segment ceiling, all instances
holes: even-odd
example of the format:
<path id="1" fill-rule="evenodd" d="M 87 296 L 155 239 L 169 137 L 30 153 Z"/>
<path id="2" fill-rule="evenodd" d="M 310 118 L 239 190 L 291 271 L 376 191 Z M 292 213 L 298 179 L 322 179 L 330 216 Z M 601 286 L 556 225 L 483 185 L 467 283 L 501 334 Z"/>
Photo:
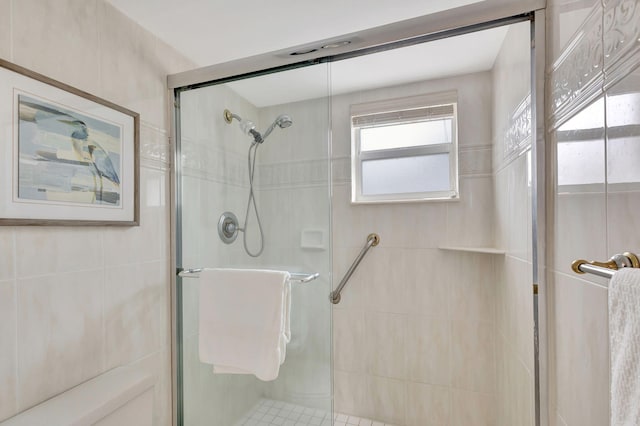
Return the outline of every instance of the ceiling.
<path id="1" fill-rule="evenodd" d="M 247 0 L 240 2 L 211 0 L 107 0 L 139 24 L 193 61 L 199 67 L 218 64 L 338 37 L 396 22 L 479 3 L 487 5 L 493 0 L 288 0 L 271 0 L 267 1 Z M 331 63 L 331 94 L 337 94 L 483 71 L 491 69 L 507 32 L 506 27 L 502 27 Z M 328 65 L 324 64 L 228 83 L 235 91 L 257 107 L 261 107 L 327 96 Z"/>
<path id="2" fill-rule="evenodd" d="M 507 32 L 507 26 L 483 31 L 353 58 L 327 64 L 323 64 L 227 83 L 234 91 L 257 107 L 281 104 L 327 96 L 329 77 L 332 95 L 409 83 L 485 71 L 491 69 Z"/>
<path id="3" fill-rule="evenodd" d="M 199 67 L 211 65 L 326 39 L 412 18 L 482 2 L 482 0 L 300 0 L 240 0 L 107 0 L 126 15 L 155 35 L 181 52 Z"/>

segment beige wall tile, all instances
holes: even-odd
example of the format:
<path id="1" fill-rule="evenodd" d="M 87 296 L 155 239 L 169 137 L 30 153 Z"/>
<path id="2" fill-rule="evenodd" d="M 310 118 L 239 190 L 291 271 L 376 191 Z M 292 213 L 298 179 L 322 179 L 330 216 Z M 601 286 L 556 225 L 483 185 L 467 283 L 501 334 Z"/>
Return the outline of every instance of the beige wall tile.
<path id="1" fill-rule="evenodd" d="M 0 253 L 3 253 L 0 257 L 0 280 L 6 280 L 15 278 L 15 251 L 14 232 L 13 228 L 0 228 Z"/>
<path id="2" fill-rule="evenodd" d="M 365 373 L 367 369 L 366 361 L 367 359 L 367 348 L 365 344 L 367 324 L 365 320 L 365 315 L 364 311 L 333 308 L 333 326 L 332 324 L 333 336 L 334 368 L 338 370 L 361 373 Z"/>
<path id="3" fill-rule="evenodd" d="M 499 346 L 502 350 L 498 358 L 500 362 L 498 366 L 498 385 L 497 404 L 499 407 L 497 424 L 501 426 L 515 425 L 532 426 L 534 423 L 534 390 L 535 382 L 533 377 L 533 373 L 529 371 L 517 356 L 510 346 L 510 343 L 506 341 L 499 342 Z"/>
<path id="4" fill-rule="evenodd" d="M 16 334 L 17 314 L 15 300 L 16 285 L 14 281 L 0 281 L 0 348 L 3 348 L 0 352 L 0 421 L 13 415 L 17 412 L 16 387 L 17 370 L 16 349 Z"/>
<path id="5" fill-rule="evenodd" d="M 452 418 L 451 425 L 456 426 L 491 426 L 496 425 L 497 419 L 495 408 L 496 402 L 496 395 L 465 391 L 455 389 L 452 392 Z M 520 426 L 525 426 L 525 423 L 516 423 Z"/>
<path id="6" fill-rule="evenodd" d="M 451 315 L 452 319 L 470 321 L 474 320 L 494 322 L 496 318 L 494 256 L 486 254 L 473 254 L 456 252 L 451 255 L 456 257 L 451 261 L 465 266 L 463 267 L 452 268 L 449 280 L 451 287 Z"/>
<path id="7" fill-rule="evenodd" d="M 171 384 L 170 361 L 169 359 L 170 355 L 170 351 L 163 351 L 149 354 L 133 363 L 137 370 L 145 372 L 155 380 L 153 389 L 154 399 L 153 425 L 160 425 L 167 426 L 171 425 Z"/>
<path id="8" fill-rule="evenodd" d="M 378 246 L 371 250 L 361 265 L 362 268 L 371 268 L 372 279 L 362 288 L 365 293 L 365 308 L 370 311 L 401 313 L 406 312 L 408 300 L 408 290 L 410 287 L 407 280 L 406 257 L 405 259 L 406 249 L 386 248 L 382 242 Z"/>
<path id="9" fill-rule="evenodd" d="M 442 317 L 449 317 L 452 292 L 451 278 L 452 269 L 452 260 L 448 252 L 435 249 L 417 249 L 404 251 L 406 277 L 408 286 L 407 313 L 430 315 Z"/>
<path id="10" fill-rule="evenodd" d="M 169 176 L 167 172 L 155 170 L 147 168 L 141 168 L 141 214 L 144 219 L 140 224 L 141 236 L 143 243 L 143 249 L 140 255 L 140 260 L 144 262 L 164 260 L 165 261 L 169 259 L 169 234 L 170 230 L 169 221 Z"/>
<path id="11" fill-rule="evenodd" d="M 493 231 L 493 208 L 494 202 L 492 178 L 488 177 L 460 178 L 460 201 L 447 203 L 447 245 L 469 247 L 492 247 L 494 242 Z"/>
<path id="12" fill-rule="evenodd" d="M 366 338 L 364 352 L 367 360 L 368 368 L 368 372 L 376 376 L 399 379 L 406 379 L 406 351 L 407 315 L 371 312 L 365 312 L 365 321 L 366 325 L 365 334 Z"/>
<path id="13" fill-rule="evenodd" d="M 153 168 L 143 168 L 141 186 L 141 227 L 117 228 L 67 227 L 25 227 L 0 229 L 0 280 L 18 276 L 17 304 L 12 311 L 17 312 L 18 344 L 17 387 L 9 397 L 17 401 L 17 409 L 22 410 L 100 373 L 106 368 L 106 355 L 115 364 L 149 356 L 152 352 L 163 360 L 156 363 L 168 367 L 169 343 L 168 294 L 169 219 L 168 128 L 168 106 L 164 87 L 167 69 L 189 68 L 186 60 L 100 0 L 20 1 L 0 0 L 0 57 L 140 112 L 146 126 L 141 143 L 145 159 Z M 110 336 L 114 340 L 116 311 L 130 318 L 134 326 L 116 334 L 126 344 L 106 347 L 103 325 L 104 296 L 112 303 Z M 127 265 L 142 269 L 141 280 L 126 289 L 122 280 L 104 288 L 104 266 Z M 170 408 L 166 403 L 170 388 L 166 384 L 156 388 L 158 401 L 164 401 L 154 424 L 167 424 Z M 153 373 L 166 382 L 167 371 Z M 2 358 L 1 371 L 11 365 Z"/>
<path id="14" fill-rule="evenodd" d="M 12 48 L 11 44 L 12 40 L 12 18 L 12 0 L 0 0 L 0 58 L 8 61 L 12 60 L 11 54 Z"/>
<path id="15" fill-rule="evenodd" d="M 422 203 L 402 205 L 402 210 L 405 214 L 392 217 L 389 223 L 391 227 L 390 231 L 398 234 L 402 236 L 402 247 L 411 248 L 436 248 L 446 244 L 447 203 L 433 202 L 435 203 Z M 402 222 L 405 226 L 397 226 Z M 386 237 L 387 233 L 382 234 Z"/>
<path id="16" fill-rule="evenodd" d="M 532 234 L 531 229 L 532 220 L 531 209 L 531 188 L 528 183 L 528 176 L 530 156 L 525 154 L 520 156 L 510 164 L 508 174 L 508 207 L 509 209 L 507 225 L 507 244 L 504 248 L 513 256 L 525 260 L 531 260 L 531 238 Z"/>
<path id="17" fill-rule="evenodd" d="M 99 58 L 99 34 L 97 29 L 98 13 L 96 0 L 85 1 L 81 0 L 45 1 L 28 0 L 13 2 L 13 19 L 12 23 L 13 39 L 13 58 L 15 63 L 90 93 L 100 96 L 100 82 L 101 72 Z M 34 22 L 42 23 L 34 26 Z"/>
<path id="18" fill-rule="evenodd" d="M 554 291 L 555 297 L 554 304 L 551 308 L 555 310 L 555 325 L 556 389 L 558 412 L 566 421 L 568 425 L 597 424 L 607 424 L 609 417 L 609 357 L 608 344 L 608 335 L 607 290 L 570 276 L 556 274 Z"/>
<path id="19" fill-rule="evenodd" d="M 408 324 L 406 336 L 407 377 L 410 381 L 436 385 L 451 386 L 451 355 L 450 351 L 451 345 L 451 323 L 445 318 L 429 315 L 411 315 L 408 319 Z"/>
<path id="20" fill-rule="evenodd" d="M 572 275 L 571 264 L 575 259 L 597 260 L 609 258 L 606 247 L 606 198 L 604 193 L 589 194 L 569 194 L 557 196 L 555 205 L 556 209 L 555 229 L 558 230 L 554 249 L 555 270 Z M 590 276 L 584 278 L 595 282 L 604 283 L 607 281 Z M 583 231 L 588 228 L 590 232 Z"/>
<path id="21" fill-rule="evenodd" d="M 408 404 L 406 383 L 402 381 L 374 376 L 367 376 L 367 383 L 368 390 L 371 394 L 371 408 L 372 418 L 386 423 L 397 424 L 401 425 L 405 423 L 405 410 Z"/>
<path id="22" fill-rule="evenodd" d="M 492 172 L 492 150 L 490 146 L 484 147 L 475 147 L 471 149 L 467 149 L 459 150 L 459 171 L 460 175 L 466 175 L 489 174 Z"/>
<path id="23" fill-rule="evenodd" d="M 23 410 L 90 378 L 94 377 L 104 371 L 103 304 L 104 279 L 102 270 L 90 270 L 18 280 L 18 409 Z"/>
<path id="24" fill-rule="evenodd" d="M 334 246 L 339 247 L 361 247 L 365 244 L 367 236 L 371 233 L 377 231 L 375 227 L 375 213 L 381 209 L 376 209 L 369 205 L 352 205 L 350 201 L 351 197 L 350 186 L 345 184 L 340 184 L 333 187 L 334 191 L 332 209 L 333 219 L 333 235 L 335 239 Z M 386 238 L 381 233 L 381 239 Z"/>
<path id="25" fill-rule="evenodd" d="M 103 267 L 105 260 L 103 253 L 101 232 L 96 228 L 60 227 L 17 227 L 16 232 L 16 252 L 17 274 L 18 278 L 54 273 L 62 273 L 72 271 L 95 269 Z"/>
<path id="26" fill-rule="evenodd" d="M 104 243 L 104 251 L 105 255 L 104 262 L 105 267 L 119 266 L 141 262 L 141 259 L 145 250 L 145 241 L 143 237 L 143 228 L 140 226 L 136 227 L 108 228 L 102 230 L 102 236 Z M 146 218 L 142 217 L 140 221 L 144 223 Z"/>
<path id="27" fill-rule="evenodd" d="M 166 94 L 165 83 L 166 76 L 159 66 L 159 60 L 156 56 L 156 38 L 125 16 L 111 5 L 105 2 L 98 2 L 97 7 L 98 16 L 95 30 L 100 38 L 100 50 L 96 52 L 101 77 L 100 82 L 104 97 L 113 102 L 140 113 L 141 119 L 156 126 L 167 127 L 165 109 Z"/>
<path id="28" fill-rule="evenodd" d="M 340 413 L 345 413 L 363 417 L 372 417 L 373 413 L 371 405 L 371 392 L 367 382 L 367 375 L 356 373 L 349 373 L 335 369 L 334 374 L 334 398 L 335 402 L 334 411 Z"/>
<path id="29" fill-rule="evenodd" d="M 451 334 L 452 342 L 451 354 L 452 370 L 452 385 L 457 388 L 488 393 L 495 392 L 496 388 L 495 341 L 495 329 L 493 324 L 479 321 L 453 321 Z"/>
<path id="30" fill-rule="evenodd" d="M 407 386 L 407 413 L 406 422 L 407 426 L 426 426 L 447 425 L 451 424 L 452 412 L 459 409 L 459 407 L 452 406 L 451 394 L 451 390 L 445 387 L 433 386 L 415 383 L 409 383 Z"/>
<path id="31" fill-rule="evenodd" d="M 163 335 L 166 331 L 164 324 L 166 305 L 165 305 L 164 282 L 166 275 L 166 264 L 162 262 L 148 263 L 122 266 L 105 269 L 105 343 L 107 368 L 112 368 L 130 363 L 146 354 L 152 353 L 160 350 Z"/>

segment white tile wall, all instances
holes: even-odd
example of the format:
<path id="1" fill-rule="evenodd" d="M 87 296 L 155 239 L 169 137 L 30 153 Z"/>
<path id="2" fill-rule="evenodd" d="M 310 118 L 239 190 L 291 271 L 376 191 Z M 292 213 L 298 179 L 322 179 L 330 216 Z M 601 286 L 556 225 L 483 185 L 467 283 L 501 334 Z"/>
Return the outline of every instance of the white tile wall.
<path id="1" fill-rule="evenodd" d="M 355 94 L 337 96 L 332 99 L 332 149 L 334 166 L 333 199 L 333 282 L 338 283 L 371 232 L 378 232 L 382 243 L 369 252 L 343 292 L 342 302 L 334 307 L 334 351 L 335 411 L 383 422 L 410 426 L 465 424 L 470 413 L 455 417 L 456 404 L 463 397 L 476 407 L 481 394 L 483 402 L 494 397 L 496 392 L 494 262 L 492 256 L 445 252 L 437 248 L 445 245 L 492 246 L 494 237 L 491 144 L 491 73 L 482 73 L 431 82 L 425 82 Z M 348 114 L 350 103 L 447 89 L 458 88 L 460 121 L 461 201 L 406 204 L 356 205 L 350 203 L 349 167 L 350 137 Z M 472 424 L 492 424 L 495 418 L 494 405 L 479 411 Z"/>
<path id="2" fill-rule="evenodd" d="M 593 102 L 596 117 L 589 120 L 591 124 L 602 123 L 593 132 L 592 139 L 602 148 L 595 161 L 579 155 L 555 154 L 549 171 L 556 181 L 551 180 L 548 190 L 553 194 L 553 217 L 548 219 L 552 226 L 547 236 L 554 255 L 550 260 L 549 316 L 550 418 L 553 425 L 609 425 L 609 356 L 607 324 L 607 280 L 587 275 L 578 276 L 569 270 L 570 261 L 577 258 L 602 260 L 622 251 L 637 251 L 640 247 L 640 229 L 633 213 L 640 197 L 633 170 L 637 170 L 638 156 L 634 147 L 640 135 L 633 127 L 623 127 L 633 122 L 617 122 L 617 118 L 633 116 L 611 110 L 611 105 Z M 554 155 L 558 141 L 574 143 L 582 138 L 579 131 L 561 134 L 566 128 L 556 128 L 555 124 L 583 116 L 593 117 L 592 112 L 586 112 L 585 91 L 595 101 L 621 94 L 637 94 L 640 90 L 637 67 L 640 63 L 637 55 L 640 1 L 612 1 L 605 4 L 595 1 L 577 3 L 561 0 L 549 1 L 548 40 L 548 63 L 554 63 L 547 76 L 552 83 L 548 95 L 554 116 L 551 122 L 549 147 Z M 557 178 L 567 168 L 578 170 L 588 167 L 599 180 L 594 184 L 558 185 Z M 622 140 L 633 145 L 621 156 L 616 154 Z M 620 173 L 628 175 L 625 183 L 618 182 Z M 594 82 L 587 88 L 589 78 Z"/>
<path id="3" fill-rule="evenodd" d="M 125 17 L 104 1 L 2 0 L 0 4 L 0 57 L 139 112 L 141 119 L 141 226 L 126 228 L 88 227 L 3 227 L 0 231 L 0 347 L 0 421 L 119 365 L 134 363 L 156 377 L 154 425 L 170 425 L 169 258 L 169 126 L 165 80 L 168 73 L 182 71 L 194 65 Z"/>
<path id="4" fill-rule="evenodd" d="M 102 269 L 92 269 L 84 271 L 72 272 L 18 279 L 17 312 L 17 341 L 18 353 L 17 373 L 19 386 L 17 395 L 19 412 L 48 398 L 100 374 L 105 370 L 105 341 L 103 337 L 104 277 Z"/>

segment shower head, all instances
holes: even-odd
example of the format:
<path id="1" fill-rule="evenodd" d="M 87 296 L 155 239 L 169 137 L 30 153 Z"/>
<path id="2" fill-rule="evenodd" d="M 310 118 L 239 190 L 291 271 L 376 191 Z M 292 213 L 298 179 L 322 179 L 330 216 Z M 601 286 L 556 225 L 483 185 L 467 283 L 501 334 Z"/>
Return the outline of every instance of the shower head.
<path id="1" fill-rule="evenodd" d="M 225 109 L 223 114 L 226 122 L 231 124 L 234 118 L 237 120 L 243 132 L 255 138 L 253 143 L 262 143 L 270 134 L 275 128 L 277 126 L 283 129 L 289 127 L 293 124 L 291 117 L 285 114 L 279 115 L 264 133 L 265 134 L 260 134 L 256 129 L 255 124 L 251 121 L 242 119 L 241 117 Z"/>
<path id="2" fill-rule="evenodd" d="M 266 139 L 275 128 L 277 126 L 282 129 L 292 126 L 293 122 L 290 116 L 283 114 L 278 116 L 265 132 L 264 131 L 263 139 Z"/>
<path id="3" fill-rule="evenodd" d="M 287 115 L 283 114 L 283 115 L 278 116 L 275 121 L 276 124 L 281 128 L 285 128 L 290 127 L 293 123 L 291 117 Z"/>

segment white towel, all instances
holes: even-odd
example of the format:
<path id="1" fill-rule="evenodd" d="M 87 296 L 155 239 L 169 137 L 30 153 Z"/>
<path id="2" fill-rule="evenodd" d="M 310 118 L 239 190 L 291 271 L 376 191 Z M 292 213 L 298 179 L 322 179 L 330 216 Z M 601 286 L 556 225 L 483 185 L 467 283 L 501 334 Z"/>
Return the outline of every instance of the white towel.
<path id="1" fill-rule="evenodd" d="M 199 354 L 201 362 L 213 364 L 215 373 L 252 374 L 264 381 L 277 379 L 280 365 L 285 361 L 286 345 L 290 340 L 290 325 L 289 316 L 291 297 L 289 273 L 282 271 L 259 270 L 217 269 L 204 269 L 200 275 Z"/>
<path id="2" fill-rule="evenodd" d="M 610 345 L 611 382 L 611 426 L 633 426 L 640 425 L 640 269 L 624 268 L 616 272 L 609 285 L 609 323 Z"/>

